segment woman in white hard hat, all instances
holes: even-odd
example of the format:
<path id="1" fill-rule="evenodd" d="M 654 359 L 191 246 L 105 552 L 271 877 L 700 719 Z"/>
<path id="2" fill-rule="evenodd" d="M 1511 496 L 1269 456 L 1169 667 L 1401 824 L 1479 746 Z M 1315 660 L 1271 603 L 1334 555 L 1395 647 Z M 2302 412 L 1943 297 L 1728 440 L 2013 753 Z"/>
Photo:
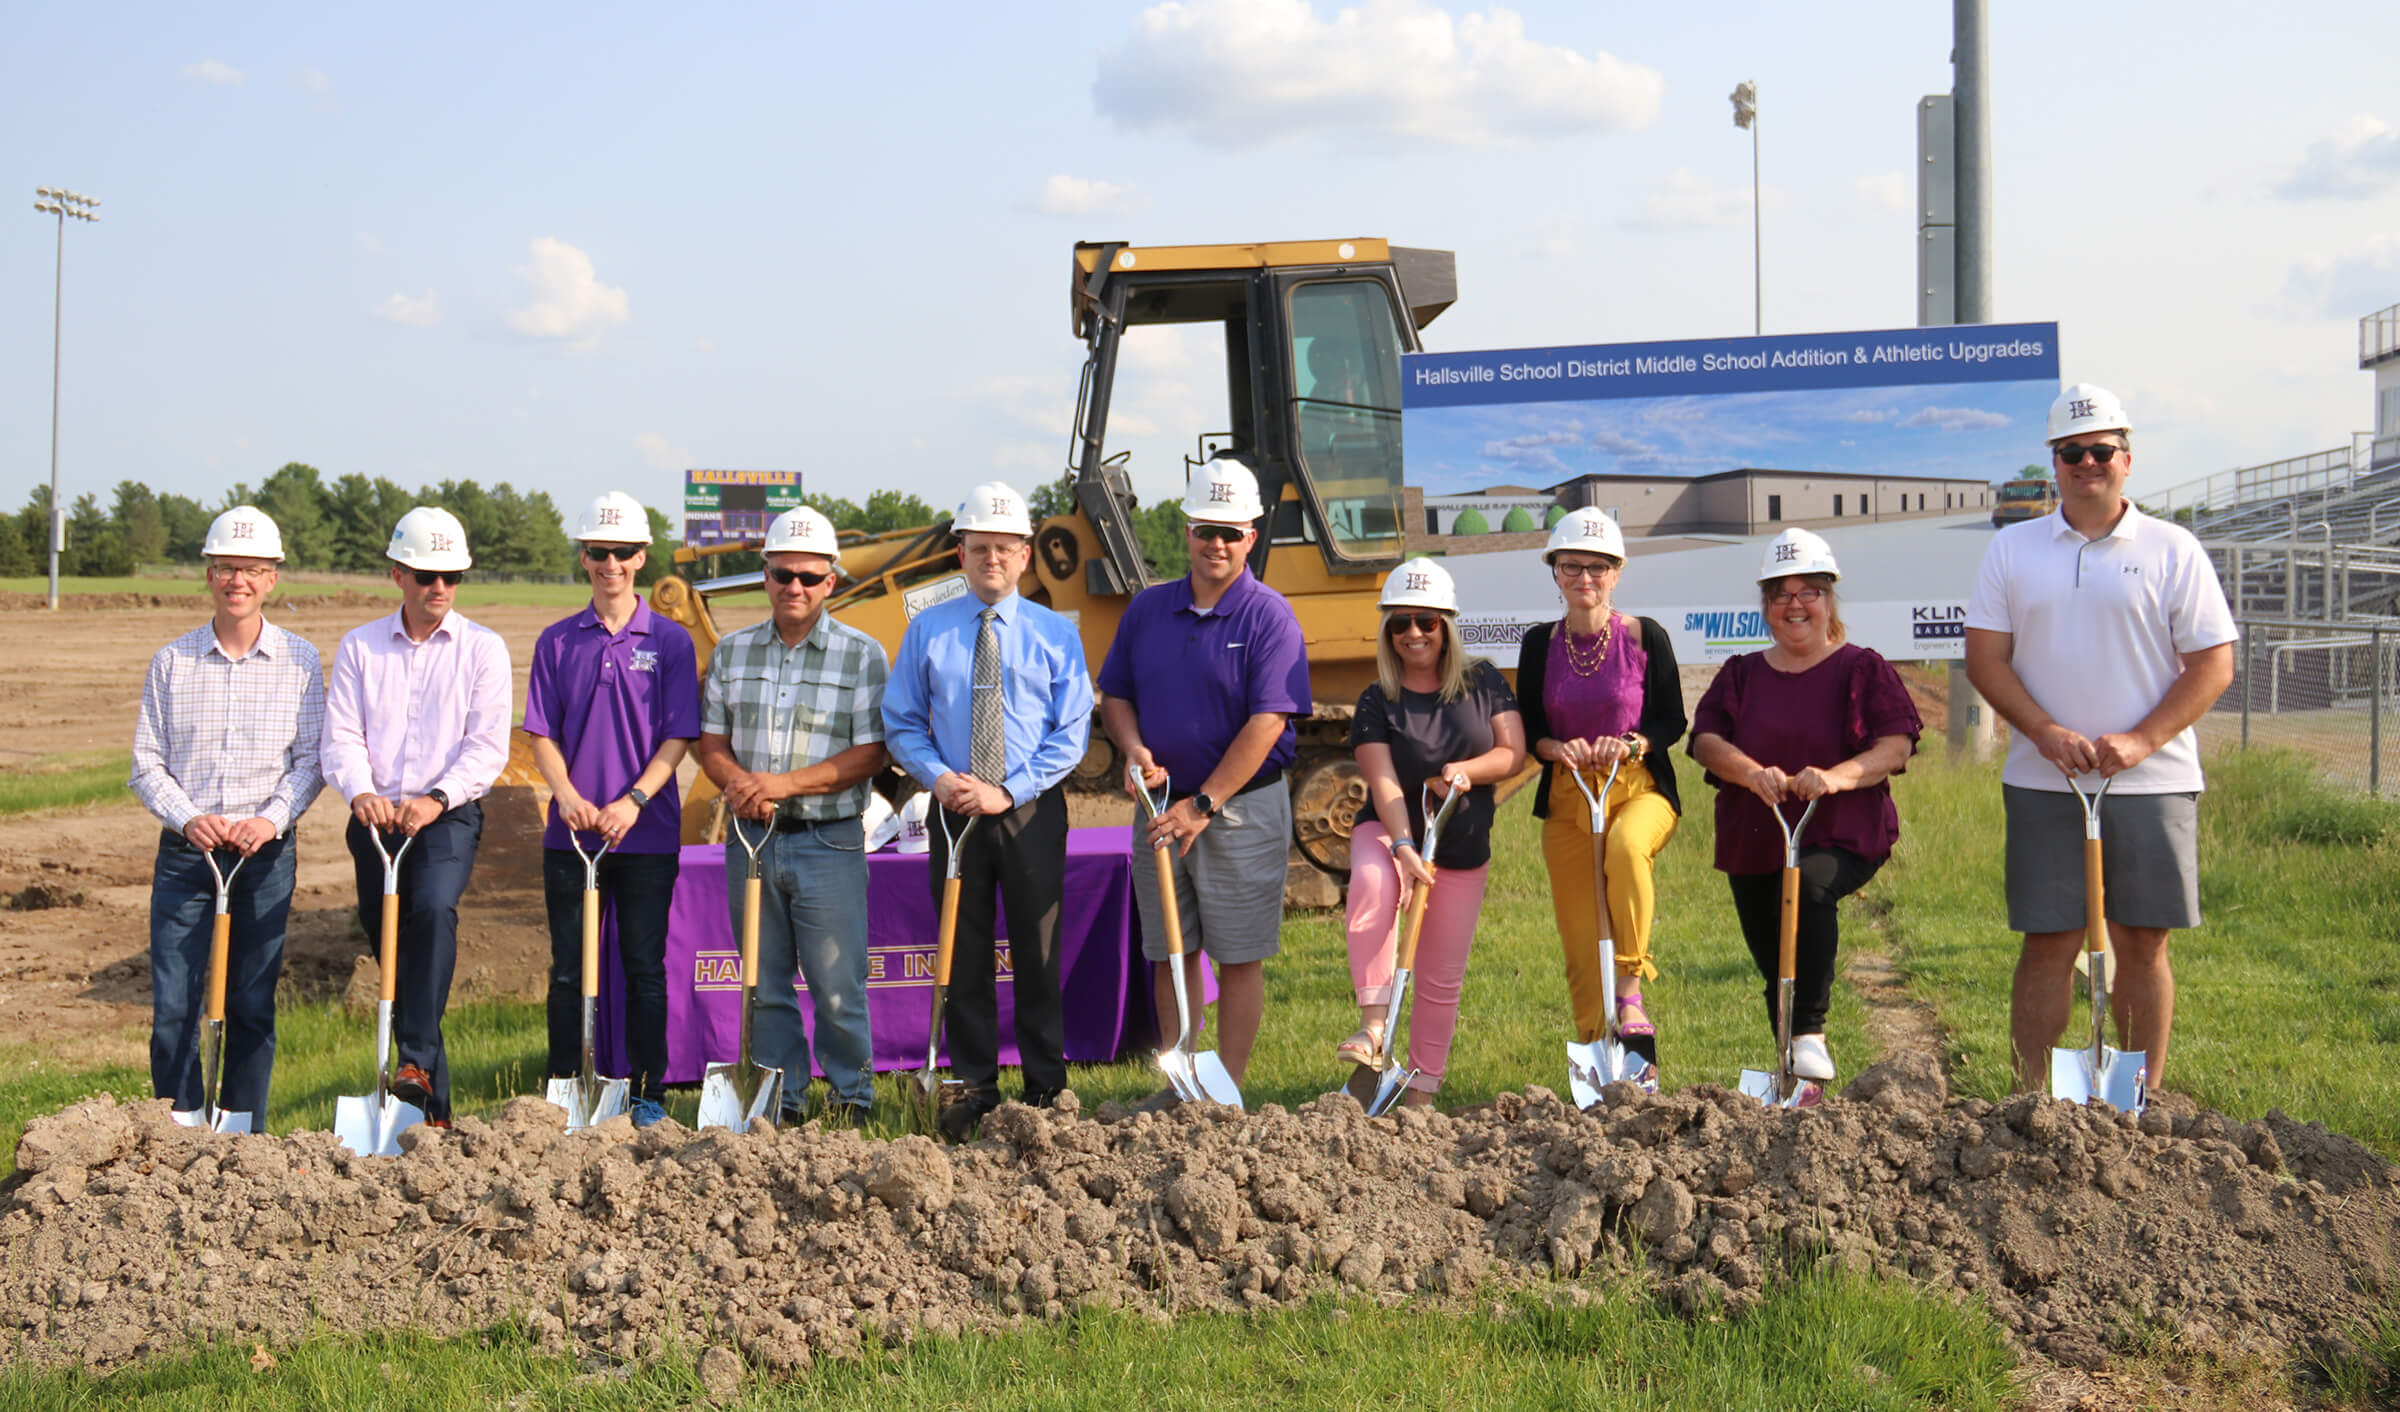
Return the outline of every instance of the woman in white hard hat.
<path id="1" fill-rule="evenodd" d="M 1452 577 L 1430 558 L 1403 562 L 1387 579 L 1380 601 L 1383 612 L 1377 650 L 1378 678 L 1359 697 L 1350 740 L 1369 789 L 1372 817 L 1362 817 L 1352 832 L 1346 943 L 1361 1029 L 1337 1047 L 1340 1060 L 1372 1065 L 1381 1051 L 1395 968 L 1398 918 L 1410 888 L 1433 884 L 1413 973 L 1407 1064 L 1418 1072 L 1402 1102 L 1430 1104 L 1446 1068 L 1463 977 L 1488 873 L 1495 783 L 1512 776 L 1525 760 L 1524 729 L 1514 694 L 1496 667 L 1467 655 L 1457 629 Z M 1468 791 L 1441 831 L 1435 858 L 1421 857 L 1423 788 L 1431 782 L 1437 800 L 1456 788 Z"/>
<path id="2" fill-rule="evenodd" d="M 1589 810 L 1552 805 L 1579 797 L 1570 773 L 1584 771 L 1596 787 L 1618 770 L 1605 805 L 1606 906 L 1617 955 L 1615 1033 L 1655 1065 L 1655 1031 L 1640 984 L 1658 973 L 1648 949 L 1655 909 L 1652 863 L 1676 830 L 1680 807 L 1669 751 L 1686 729 L 1678 668 L 1667 632 L 1652 619 L 1628 617 L 1612 606 L 1625 556 L 1621 530 L 1606 512 L 1586 507 L 1569 513 L 1554 527 L 1544 554 L 1566 611 L 1560 621 L 1536 626 L 1521 640 L 1517 689 L 1532 753 L 1548 766 L 1536 787 L 1534 814 L 1545 821 L 1542 839 L 1579 1041 L 1594 1042 L 1610 1033 L 1595 928 L 1600 901 L 1592 861 Z"/>
<path id="3" fill-rule="evenodd" d="M 1726 873 L 1744 936 L 1764 981 L 1767 1024 L 1775 1024 L 1784 837 L 1769 811 L 1784 801 L 1820 800 L 1799 845 L 1801 884 L 1792 1024 L 1794 1072 L 1821 1083 L 1836 1077 L 1824 1034 L 1838 942 L 1837 902 L 1869 881 L 1889 855 L 1899 830 L 1887 777 L 1904 769 L 1922 727 L 1918 713 L 1892 665 L 1872 650 L 1846 642 L 1835 589 L 1839 566 L 1823 538 L 1795 527 L 1769 544 L 1757 585 L 1773 644 L 1763 651 L 1726 660 L 1697 707 L 1691 752 L 1716 788 L 1716 866 Z"/>

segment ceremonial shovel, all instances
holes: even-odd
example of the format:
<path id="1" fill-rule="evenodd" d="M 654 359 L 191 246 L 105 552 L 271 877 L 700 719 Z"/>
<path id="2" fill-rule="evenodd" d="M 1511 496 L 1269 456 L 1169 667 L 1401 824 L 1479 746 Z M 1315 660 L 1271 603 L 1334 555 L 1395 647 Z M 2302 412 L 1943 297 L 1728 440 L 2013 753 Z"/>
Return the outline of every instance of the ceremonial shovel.
<path id="1" fill-rule="evenodd" d="M 783 1075 L 781 1068 L 760 1066 L 753 1057 L 753 1021 L 758 969 L 759 916 L 762 893 L 760 851 L 775 828 L 771 814 L 757 844 L 752 843 L 737 814 L 728 813 L 729 825 L 750 858 L 745 880 L 740 962 L 742 991 L 737 1059 L 734 1063 L 711 1062 L 705 1068 L 697 1121 L 699 1129 L 724 1128 L 745 1133 L 762 1120 L 772 1129 L 779 1115 Z"/>
<path id="2" fill-rule="evenodd" d="M 397 850 L 387 850 L 381 830 L 370 827 L 370 835 L 384 866 L 379 955 L 380 985 L 375 1044 L 376 1077 L 374 1091 L 369 1095 L 337 1097 L 335 1132 L 344 1145 L 359 1155 L 399 1155 L 398 1133 L 427 1120 L 423 1110 L 392 1095 L 392 1036 L 400 912 L 398 890 L 400 860 L 413 842 L 413 836 L 405 837 Z"/>
<path id="3" fill-rule="evenodd" d="M 1571 1096 L 1578 1109 L 1590 1109 L 1602 1101 L 1601 1089 L 1610 1082 L 1633 1081 L 1651 1094 L 1658 1091 L 1659 1079 L 1656 1063 L 1626 1045 L 1616 1022 L 1616 954 L 1607 902 L 1604 863 L 1604 832 L 1607 796 L 1622 766 L 1622 756 L 1596 795 L 1579 769 L 1569 772 L 1589 805 L 1604 1014 L 1601 1038 L 1588 1042 L 1567 1041 L 1565 1047 L 1570 1073 Z"/>
<path id="4" fill-rule="evenodd" d="M 963 1083 L 958 1079 L 942 1080 L 936 1074 L 952 966 L 961 890 L 962 845 L 971 835 L 978 818 L 969 816 L 954 834 L 949 826 L 949 811 L 928 800 L 928 814 L 937 815 L 947 847 L 945 873 L 938 925 L 928 1049 L 925 1068 L 901 1082 L 900 1090 L 914 1128 L 928 1134 L 936 1132 L 942 1088 Z"/>
<path id="5" fill-rule="evenodd" d="M 2104 776 L 2096 789 L 2087 793 L 2077 777 L 2069 776 L 2085 818 L 2084 864 L 2086 903 L 2085 973 L 2091 1000 L 2091 1046 L 2077 1049 L 2052 1048 L 2050 1096 L 2080 1104 L 2102 1101 L 2122 1111 L 2138 1114 L 2146 1104 L 2147 1052 L 2123 1052 L 2105 1045 L 2110 983 L 2103 887 L 2103 856 L 2100 825 L 2101 805 L 2111 781 Z"/>
<path id="6" fill-rule="evenodd" d="M 220 868 L 213 848 L 202 852 L 215 878 L 213 929 L 206 983 L 206 1006 L 200 1045 L 202 1076 L 202 1107 L 196 1112 L 177 1111 L 170 1114 L 177 1125 L 239 1135 L 253 1131 L 254 1115 L 247 1112 L 228 1112 L 219 1107 L 226 985 L 229 960 L 230 918 L 230 886 L 248 857 L 237 854 L 231 870 Z"/>
<path id="7" fill-rule="evenodd" d="M 626 1110 L 629 1084 L 626 1078 L 604 1078 L 596 1073 L 595 1038 L 599 972 L 599 939 L 600 905 L 597 868 L 614 844 L 604 836 L 597 852 L 586 852 L 576 832 L 569 829 L 570 843 L 585 866 L 581 916 L 581 1069 L 576 1076 L 549 1078 L 546 1099 L 567 1111 L 569 1131 L 577 1131 L 622 1115 Z"/>
<path id="8" fill-rule="evenodd" d="M 1210 1101 L 1242 1109 L 1241 1091 L 1217 1053 L 1192 1049 L 1191 1019 L 1184 964 L 1184 947 L 1169 844 L 1160 842 L 1154 849 L 1160 907 L 1177 1010 L 1178 1027 L 1176 1041 L 1158 1054 L 1157 1061 L 1177 1098 L 1186 1101 Z M 1164 810 L 1167 790 L 1163 785 L 1155 796 L 1144 784 L 1138 767 L 1128 764 L 1127 782 L 1139 801 L 1145 822 L 1154 821 Z"/>
<path id="9" fill-rule="evenodd" d="M 1380 1074 L 1374 1096 L 1365 1106 L 1368 1116 L 1386 1114 L 1421 1070 L 1403 1067 L 1396 1057 L 1399 1052 L 1399 1032 L 1432 884 L 1418 884 L 1410 899 L 1398 951 L 1378 1064 Z M 1441 828 L 1466 791 L 1452 787 L 1436 810 L 1431 803 L 1430 782 L 1421 788 L 1421 809 L 1425 822 L 1421 856 L 1431 870 Z"/>
<path id="10" fill-rule="evenodd" d="M 1780 803 L 1773 806 L 1773 814 L 1786 839 L 1785 862 L 1781 877 L 1776 1035 L 1779 1061 L 1775 1072 L 1744 1070 L 1739 1079 L 1739 1091 L 1770 1106 L 1796 1108 L 1817 1106 L 1824 1097 L 1822 1082 L 1798 1077 L 1792 1071 L 1791 1009 L 1796 976 L 1796 936 L 1801 882 L 1798 857 L 1799 840 L 1820 800 L 1810 800 L 1795 823 L 1787 822 Z"/>

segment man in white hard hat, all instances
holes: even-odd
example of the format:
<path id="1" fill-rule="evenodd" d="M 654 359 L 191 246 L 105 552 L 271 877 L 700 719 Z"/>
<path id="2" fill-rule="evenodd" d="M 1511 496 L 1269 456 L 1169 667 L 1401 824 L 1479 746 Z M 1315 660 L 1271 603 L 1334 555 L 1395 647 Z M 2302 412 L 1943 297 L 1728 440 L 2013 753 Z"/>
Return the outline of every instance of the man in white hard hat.
<path id="1" fill-rule="evenodd" d="M 828 1113 L 856 1123 L 871 1113 L 873 1060 L 866 993 L 868 872 L 863 821 L 871 779 L 887 762 L 882 710 L 889 660 L 875 639 L 832 618 L 823 608 L 835 589 L 839 555 L 834 527 L 818 510 L 803 506 L 777 516 L 764 541 L 770 620 L 721 638 L 707 668 L 696 758 L 740 819 L 775 824 L 761 853 L 762 891 L 754 1047 L 759 1063 L 783 1069 L 785 1121 L 803 1119 L 812 1061 L 825 1071 Z M 800 1022 L 794 975 L 804 976 L 814 1010 L 813 1038 Z M 727 876 L 743 876 L 748 857 L 728 828 Z M 728 888 L 729 909 L 738 935 L 743 888 Z"/>
<path id="2" fill-rule="evenodd" d="M 2150 1085 L 2163 1076 L 2176 993 L 2167 949 L 2172 930 L 2199 925 L 2196 802 L 2204 784 L 2193 727 L 2231 682 L 2237 631 L 2213 566 L 2188 530 L 2145 515 L 2123 492 L 2132 467 L 2130 418 L 2106 388 L 2076 383 L 2050 409 L 2048 432 L 2062 504 L 2057 512 L 1998 531 L 1983 560 L 1965 624 L 1969 679 L 2015 730 L 2003 775 L 2007 823 L 2006 878 L 2010 925 L 2025 935 L 2013 985 L 2011 1023 L 2018 1089 L 2044 1088 L 2050 1050 L 2069 1019 L 2074 961 L 2084 942 L 2083 818 L 2068 777 L 2095 774 L 2111 782 L 2104 806 L 2104 901 L 2116 963 L 2112 1005 L 2124 1049 L 2146 1052 Z"/>
<path id="3" fill-rule="evenodd" d="M 955 1073 L 968 1091 L 940 1115 L 944 1133 L 962 1141 L 999 1101 L 995 887 L 1007 907 L 1016 1036 L 1028 1104 L 1046 1105 L 1067 1086 L 1057 946 L 1069 824 L 1062 784 L 1088 745 L 1093 695 L 1079 634 L 1068 620 L 1016 591 L 1031 559 L 1033 526 L 1023 497 L 1003 482 L 973 487 L 951 518 L 969 593 L 921 611 L 906 629 L 883 704 L 888 744 L 895 761 L 928 790 L 954 832 L 966 820 L 977 820 L 962 844 L 960 897 L 946 1022 Z M 931 827 L 929 881 L 938 907 L 947 870 L 948 836 Z"/>
<path id="4" fill-rule="evenodd" d="M 1230 1075 L 1240 1083 L 1264 1010 L 1263 962 L 1278 952 L 1292 810 L 1283 774 L 1297 756 L 1292 718 L 1312 709 L 1305 641 L 1289 601 L 1253 577 L 1246 564 L 1263 511 L 1254 473 L 1236 457 L 1219 457 L 1196 472 L 1185 499 L 1189 576 L 1145 589 L 1124 611 L 1098 679 L 1104 726 L 1152 789 L 1166 782 L 1175 801 L 1150 827 L 1147 843 L 1173 843 L 1189 992 L 1201 995 L 1201 954 L 1215 963 L 1220 990 L 1218 1049 Z M 1168 958 L 1155 871 L 1138 866 L 1132 874 L 1147 956 L 1156 964 Z M 1154 966 L 1154 996 L 1162 1027 L 1175 1012 L 1172 977 L 1160 963 Z M 1171 1090 L 1148 1101 L 1172 1102 Z"/>
<path id="5" fill-rule="evenodd" d="M 612 490 L 594 499 L 578 517 L 576 539 L 593 598 L 587 608 L 544 629 L 533 652 L 524 721 L 537 765 L 553 794 L 544 840 L 543 884 L 553 946 L 548 995 L 549 1075 L 573 1076 L 581 1057 L 581 919 L 585 869 L 568 834 L 582 833 L 586 847 L 607 848 L 598 868 L 601 888 L 613 901 L 624 990 L 630 1109 L 635 1127 L 646 1127 L 662 1119 L 668 1059 L 664 950 L 682 839 L 676 769 L 700 730 L 700 686 L 694 644 L 685 628 L 655 612 L 634 589 L 650 540 L 648 512 L 632 496 Z"/>
<path id="6" fill-rule="evenodd" d="M 454 611 L 456 592 L 472 563 L 465 531 L 454 515 L 438 507 L 418 506 L 399 519 L 386 549 L 401 609 L 344 635 L 329 673 L 323 755 L 327 780 L 347 802 L 353 818 L 348 830 L 362 925 L 370 939 L 379 936 L 384 866 L 372 831 L 383 833 L 386 848 L 412 838 L 399 873 L 400 918 L 394 1025 L 399 1059 L 392 1092 L 442 1127 L 450 1120 L 450 1073 L 441 1027 L 456 959 L 457 905 L 470 880 L 483 827 L 482 800 L 508 761 L 512 679 L 509 652 L 499 635 Z"/>
<path id="7" fill-rule="evenodd" d="M 319 655 L 309 641 L 264 620 L 264 604 L 276 585 L 283 552 L 276 523 L 253 506 L 238 506 L 216 517 L 203 542 L 212 619 L 158 650 L 145 677 L 132 751 L 131 789 L 162 825 L 149 912 L 154 1024 L 150 1053 L 153 1094 L 172 1099 L 178 1115 L 201 1112 L 200 1028 L 213 927 L 215 880 L 207 855 L 217 853 L 220 867 L 240 866 L 229 891 L 231 923 L 225 998 L 225 1042 L 218 1107 L 247 1115 L 262 1131 L 275 1045 L 275 1000 L 297 863 L 291 829 L 322 788 L 319 754 L 325 700 Z"/>

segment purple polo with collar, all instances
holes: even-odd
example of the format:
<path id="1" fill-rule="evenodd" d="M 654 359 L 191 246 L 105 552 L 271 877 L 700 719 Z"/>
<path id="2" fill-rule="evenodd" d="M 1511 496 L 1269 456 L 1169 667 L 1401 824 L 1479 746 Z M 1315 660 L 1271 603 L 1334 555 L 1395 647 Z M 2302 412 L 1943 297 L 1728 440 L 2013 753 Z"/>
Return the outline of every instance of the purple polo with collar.
<path id="1" fill-rule="evenodd" d="M 542 631 L 531 662 L 524 727 L 528 734 L 552 739 L 566 760 L 569 778 L 587 799 L 604 806 L 625 794 L 666 739 L 696 740 L 700 733 L 700 689 L 693 643 L 685 628 L 654 613 L 640 597 L 624 629 L 612 635 L 591 607 Z M 674 853 L 681 847 L 678 782 L 671 776 L 617 846 L 618 853 Z M 549 809 L 543 846 L 562 850 L 571 846 L 554 800 Z"/>
<path id="2" fill-rule="evenodd" d="M 1134 598 L 1121 620 L 1096 683 L 1103 693 L 1133 703 L 1145 745 L 1170 774 L 1170 788 L 1181 794 L 1200 788 L 1250 717 L 1267 711 L 1305 717 L 1312 708 L 1305 639 L 1289 602 L 1244 569 L 1209 613 L 1196 610 L 1189 576 L 1148 588 Z M 1296 732 L 1288 722 L 1260 770 L 1262 776 L 1288 768 L 1296 757 Z"/>

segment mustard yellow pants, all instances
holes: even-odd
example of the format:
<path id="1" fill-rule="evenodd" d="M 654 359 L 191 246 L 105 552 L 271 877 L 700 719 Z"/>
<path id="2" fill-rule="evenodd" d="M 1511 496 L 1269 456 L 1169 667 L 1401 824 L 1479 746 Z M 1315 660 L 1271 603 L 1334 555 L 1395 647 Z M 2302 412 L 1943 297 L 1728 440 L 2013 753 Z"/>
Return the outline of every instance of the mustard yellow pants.
<path id="1" fill-rule="evenodd" d="M 1603 998 L 1589 811 L 1584 796 L 1564 764 L 1550 765 L 1549 813 L 1541 836 L 1579 1041 L 1588 1043 L 1604 1035 Z M 1648 953 L 1656 903 L 1651 864 L 1678 828 L 1676 812 L 1659 793 L 1645 765 L 1628 761 L 1608 794 L 1603 846 L 1609 911 L 1619 970 L 1650 978 L 1659 974 Z"/>

